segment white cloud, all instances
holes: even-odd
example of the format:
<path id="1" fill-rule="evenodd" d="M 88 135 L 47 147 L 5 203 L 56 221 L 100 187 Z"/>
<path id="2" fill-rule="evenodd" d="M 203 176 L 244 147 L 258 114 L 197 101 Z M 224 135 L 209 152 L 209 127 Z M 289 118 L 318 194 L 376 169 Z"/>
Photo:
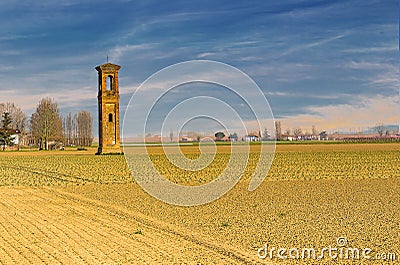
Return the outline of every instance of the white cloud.
<path id="1" fill-rule="evenodd" d="M 198 55 L 197 54 L 197 58 L 203 58 L 211 56 L 213 56 L 216 54 L 212 52 L 204 52 L 206 53 L 202 53 Z"/>
<path id="2" fill-rule="evenodd" d="M 361 127 L 374 126 L 381 123 L 386 124 L 397 124 L 399 121 L 399 97 L 386 97 L 378 95 L 373 98 L 357 97 L 353 96 L 353 100 L 354 104 L 344 104 L 315 107 L 309 107 L 308 109 L 311 114 L 300 114 L 282 119 L 283 128 L 292 128 L 296 127 L 309 128 L 313 125 L 317 126 L 320 129 L 328 130 L 357 128 Z"/>
<path id="3" fill-rule="evenodd" d="M 46 92 L 38 94 L 21 93 L 21 91 L 16 89 L 6 90 L 1 90 L 2 99 L 6 99 L 5 101 L 14 103 L 19 106 L 25 111 L 30 112 L 34 110 L 40 99 L 47 97 L 54 99 L 59 105 L 59 107 L 66 106 L 78 106 L 82 105 L 82 101 L 92 99 L 96 102 L 97 90 L 92 90 L 92 87 L 85 87 L 75 90 L 67 90 Z"/>

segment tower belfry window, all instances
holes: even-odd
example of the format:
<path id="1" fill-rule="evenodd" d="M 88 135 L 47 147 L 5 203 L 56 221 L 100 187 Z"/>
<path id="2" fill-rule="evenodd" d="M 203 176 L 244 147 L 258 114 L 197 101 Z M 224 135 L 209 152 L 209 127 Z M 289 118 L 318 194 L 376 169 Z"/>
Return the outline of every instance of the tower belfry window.
<path id="1" fill-rule="evenodd" d="M 109 90 L 113 90 L 113 76 L 109 75 L 108 77 L 107 75 L 106 82 L 106 89 Z"/>
<path id="2" fill-rule="evenodd" d="M 108 120 L 109 122 L 113 122 L 113 115 L 111 112 L 108 116 Z"/>

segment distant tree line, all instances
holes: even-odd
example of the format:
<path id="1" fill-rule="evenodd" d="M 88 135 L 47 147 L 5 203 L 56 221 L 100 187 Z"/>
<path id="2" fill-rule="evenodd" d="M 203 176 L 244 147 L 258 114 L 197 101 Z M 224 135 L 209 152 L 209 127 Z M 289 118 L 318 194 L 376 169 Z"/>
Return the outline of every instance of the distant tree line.
<path id="1" fill-rule="evenodd" d="M 38 104 L 35 111 L 32 115 L 29 120 L 23 111 L 13 103 L 0 103 L 0 145 L 4 148 L 5 145 L 12 146 L 11 133 L 22 132 L 24 136 L 29 137 L 31 141 L 35 145 L 42 149 L 48 150 L 52 146 L 56 145 L 77 146 L 90 146 L 93 142 L 93 119 L 90 113 L 84 110 L 73 115 L 70 113 L 63 119 L 60 114 L 58 104 L 50 98 L 42 98 Z"/>
<path id="2" fill-rule="evenodd" d="M 90 112 L 84 110 L 78 113 L 77 113 L 72 116 L 72 113 L 70 113 L 64 118 L 63 125 L 64 130 L 63 132 L 65 140 L 65 145 L 70 146 L 88 146 L 92 145 L 93 141 L 93 135 L 92 131 L 93 119 Z"/>

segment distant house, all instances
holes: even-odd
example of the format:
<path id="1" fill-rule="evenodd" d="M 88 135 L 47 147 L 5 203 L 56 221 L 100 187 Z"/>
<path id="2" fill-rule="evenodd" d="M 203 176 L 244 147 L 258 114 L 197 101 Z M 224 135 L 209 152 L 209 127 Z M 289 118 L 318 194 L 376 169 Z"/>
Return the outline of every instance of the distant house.
<path id="1" fill-rule="evenodd" d="M 299 135 L 282 134 L 282 140 L 287 141 L 310 141 L 323 140 L 327 140 L 328 138 L 327 134 L 326 133 L 324 134 L 322 133 L 318 135 L 311 134 Z"/>
<path id="2" fill-rule="evenodd" d="M 244 136 L 244 141 L 247 142 L 254 142 L 261 141 L 261 137 L 259 133 L 249 133 L 248 135 Z"/>
<path id="3" fill-rule="evenodd" d="M 228 141 L 234 142 L 238 141 L 238 137 L 236 133 L 232 134 L 230 134 L 228 138 Z"/>
<path id="4" fill-rule="evenodd" d="M 182 142 L 193 142 L 193 138 L 186 136 L 182 136 L 179 141 Z"/>
<path id="5" fill-rule="evenodd" d="M 328 136 L 326 132 L 327 131 L 322 131 L 319 135 L 319 140 L 328 140 Z"/>
<path id="6" fill-rule="evenodd" d="M 288 134 L 282 134 L 282 140 L 287 141 L 293 141 L 294 140 L 294 136 L 292 136 Z"/>

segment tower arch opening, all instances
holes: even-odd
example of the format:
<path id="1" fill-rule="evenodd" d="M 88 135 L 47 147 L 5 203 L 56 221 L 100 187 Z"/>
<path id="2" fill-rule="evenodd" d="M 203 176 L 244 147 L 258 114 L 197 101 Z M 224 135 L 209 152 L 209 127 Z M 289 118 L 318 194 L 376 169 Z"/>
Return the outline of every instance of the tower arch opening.
<path id="1" fill-rule="evenodd" d="M 113 77 L 112 75 L 108 75 L 106 78 L 106 90 L 110 91 L 113 90 Z"/>

